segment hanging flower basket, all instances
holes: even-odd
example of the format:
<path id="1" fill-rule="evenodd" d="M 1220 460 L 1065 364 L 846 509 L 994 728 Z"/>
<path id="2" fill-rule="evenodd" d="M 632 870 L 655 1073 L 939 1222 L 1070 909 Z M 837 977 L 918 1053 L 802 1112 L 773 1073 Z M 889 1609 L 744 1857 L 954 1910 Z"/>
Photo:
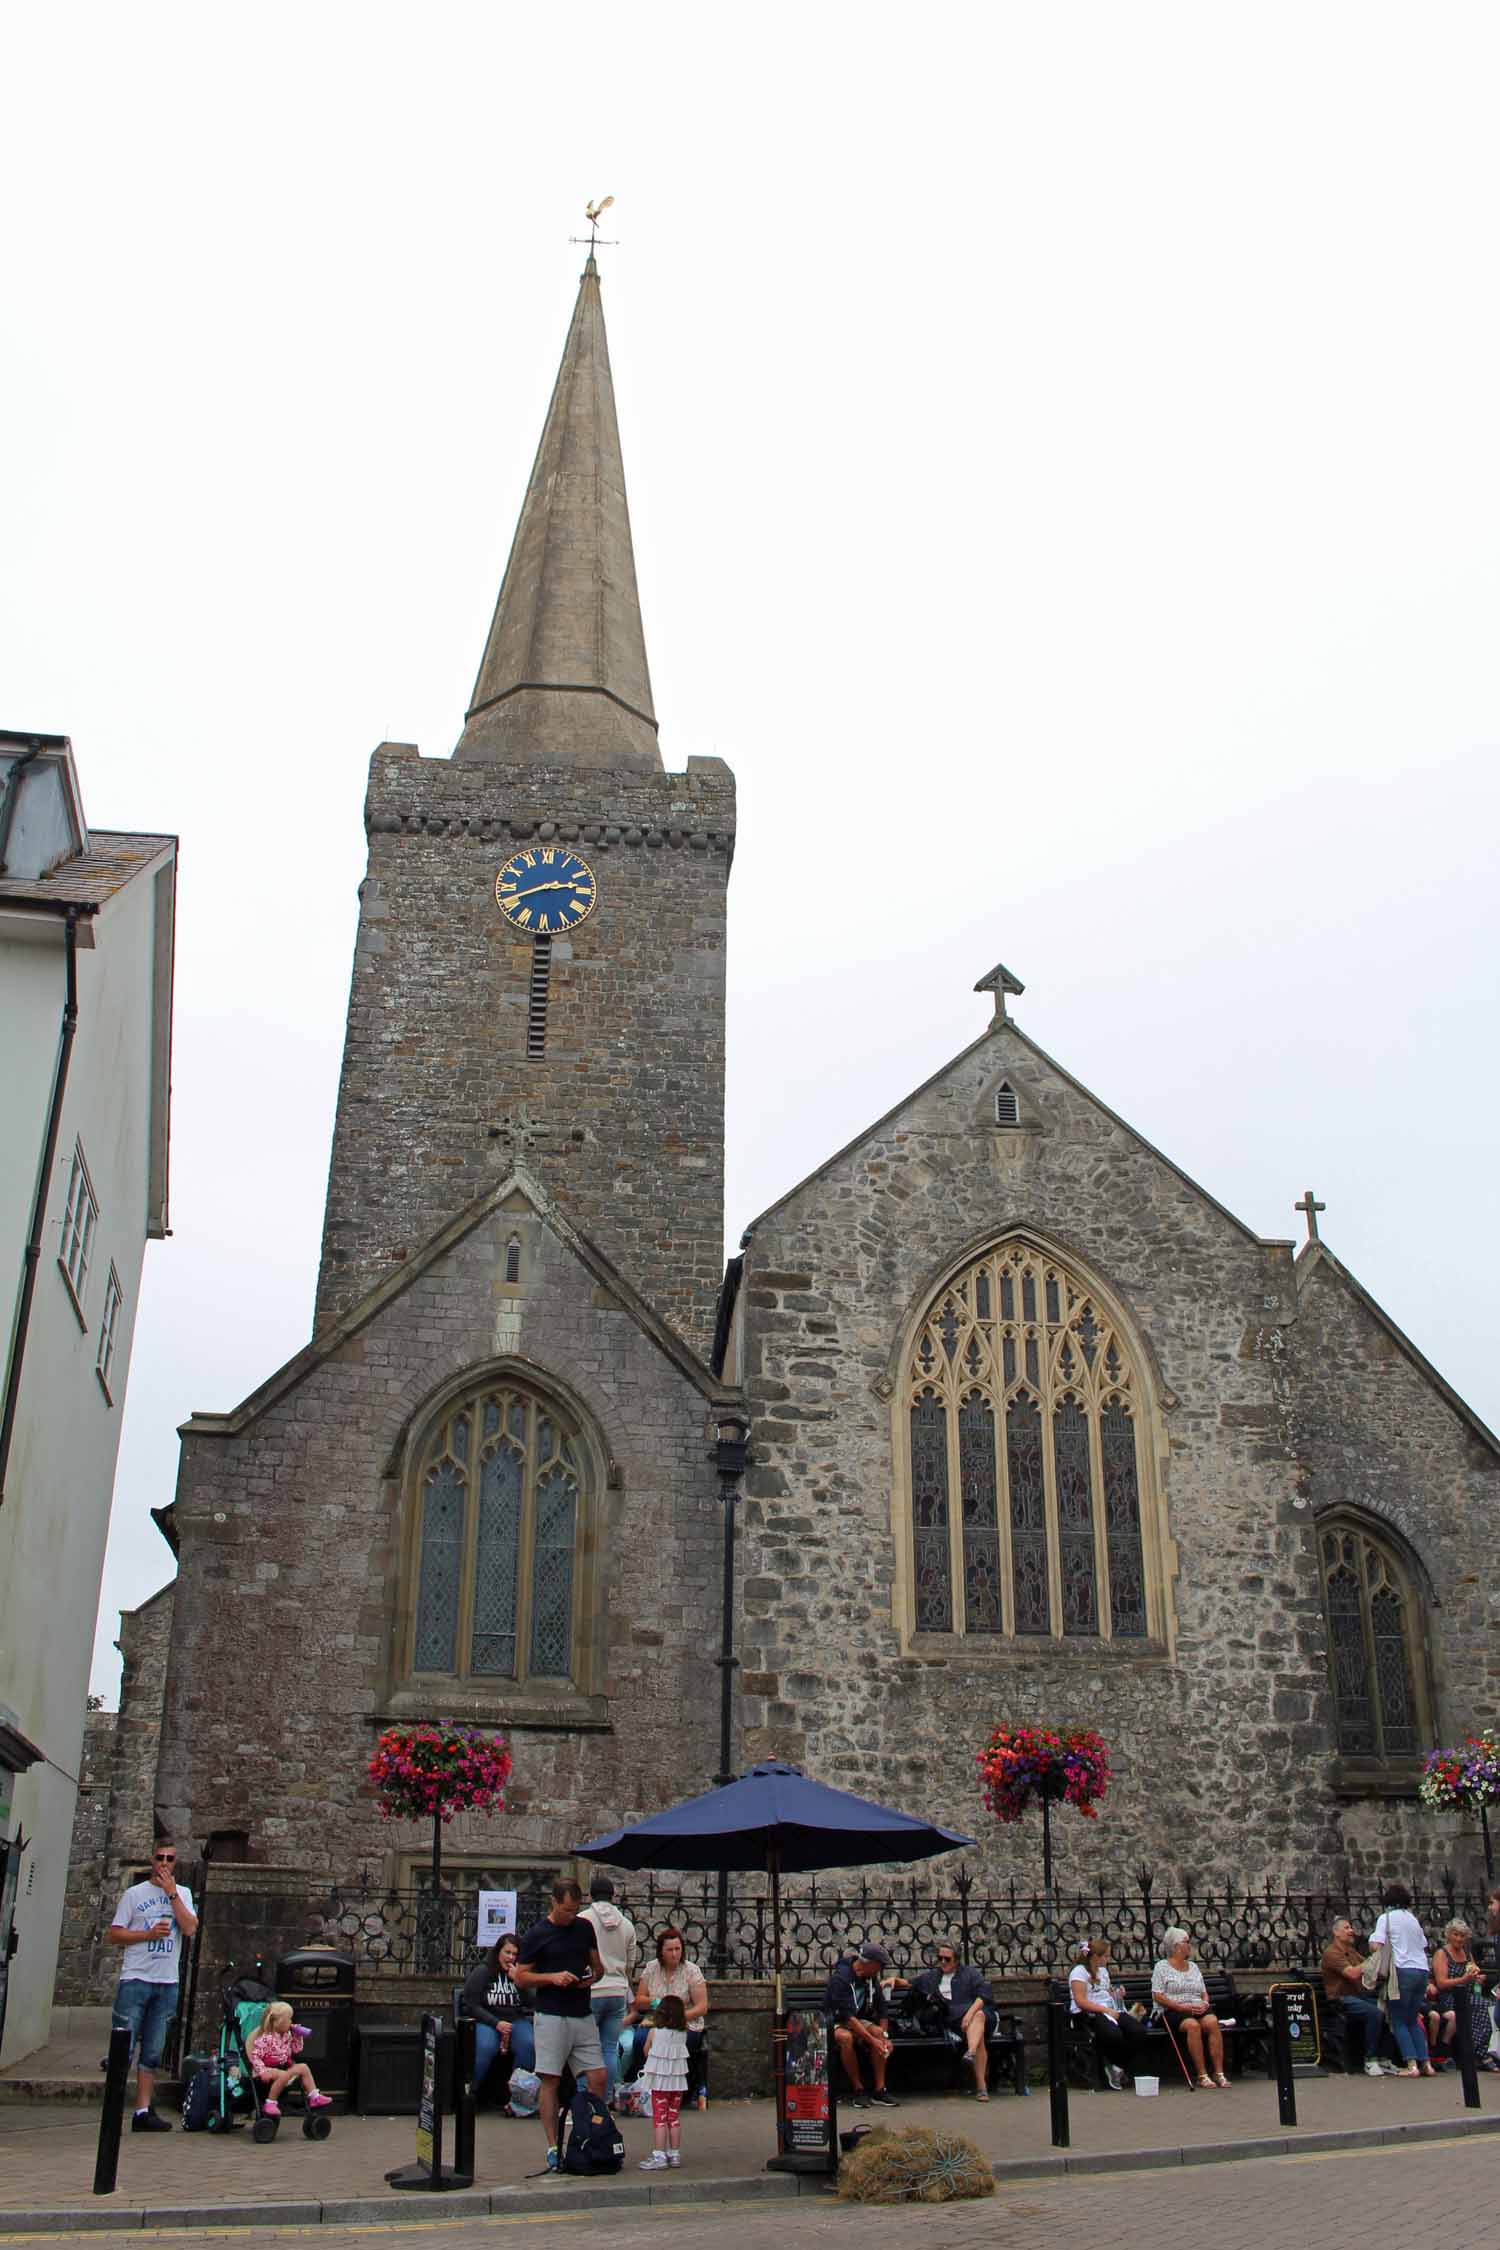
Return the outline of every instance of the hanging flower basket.
<path id="1" fill-rule="evenodd" d="M 391 1728 L 381 1734 L 367 1770 L 385 1818 L 448 1822 L 460 1811 L 503 1811 L 503 1793 L 513 1765 L 505 1739 L 464 1728 L 441 1728 L 425 1725 L 407 1729 Z"/>
<path id="2" fill-rule="evenodd" d="M 1001 1822 L 1012 1823 L 1021 1819 L 1034 1796 L 1045 1804 L 1067 1803 L 1092 1820 L 1111 1779 L 1107 1747 L 1098 1733 L 1088 1730 L 1063 1731 L 1002 1725 L 995 1728 L 987 1745 L 976 1754 L 985 1807 Z"/>
<path id="3" fill-rule="evenodd" d="M 1481 1735 L 1467 1737 L 1462 1745 L 1452 1748 L 1436 1748 L 1428 1755 L 1418 1789 L 1419 1800 L 1430 1809 L 1481 1812 L 1500 1801 L 1500 1737 L 1488 1730 Z"/>

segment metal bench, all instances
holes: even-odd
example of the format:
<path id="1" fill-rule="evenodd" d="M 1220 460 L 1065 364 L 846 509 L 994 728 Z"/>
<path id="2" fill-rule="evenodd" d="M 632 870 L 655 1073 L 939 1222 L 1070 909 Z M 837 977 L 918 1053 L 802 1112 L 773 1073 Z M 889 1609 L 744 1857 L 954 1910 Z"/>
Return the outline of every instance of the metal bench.
<path id="1" fill-rule="evenodd" d="M 968 2080 L 967 2050 L 947 2030 L 918 2028 L 909 2021 L 903 2025 L 898 2009 L 886 2026 L 892 2041 L 892 2065 L 904 2057 L 948 2057 L 952 2079 Z M 997 2029 L 988 2035 L 986 2043 L 992 2079 L 996 2063 L 1018 2097 L 1027 2093 L 1024 2037 L 1017 2016 L 1002 2011 L 997 2018 Z M 788 2010 L 821 2011 L 825 1984 L 785 1985 L 785 2004 Z"/>

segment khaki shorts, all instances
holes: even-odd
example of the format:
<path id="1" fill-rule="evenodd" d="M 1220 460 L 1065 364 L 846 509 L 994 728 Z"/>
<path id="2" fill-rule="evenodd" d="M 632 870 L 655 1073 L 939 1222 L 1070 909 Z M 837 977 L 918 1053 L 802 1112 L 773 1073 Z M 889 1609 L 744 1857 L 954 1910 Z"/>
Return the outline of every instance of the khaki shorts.
<path id="1" fill-rule="evenodd" d="M 575 2017 L 538 2013 L 533 2018 L 537 2073 L 544 2077 L 560 2076 L 565 2066 L 571 2064 L 575 2077 L 582 2078 L 587 2072 L 604 2069 L 604 2057 L 598 2029 L 591 2012 L 587 2016 Z"/>

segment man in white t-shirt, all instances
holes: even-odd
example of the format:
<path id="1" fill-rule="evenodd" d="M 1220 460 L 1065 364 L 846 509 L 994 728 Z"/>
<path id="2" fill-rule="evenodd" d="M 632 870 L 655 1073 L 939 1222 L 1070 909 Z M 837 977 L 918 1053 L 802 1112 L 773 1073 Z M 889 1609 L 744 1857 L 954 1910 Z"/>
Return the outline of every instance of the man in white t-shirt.
<path id="1" fill-rule="evenodd" d="M 114 2003 L 112 2028 L 127 2028 L 139 2053 L 134 2131 L 170 2131 L 172 2125 L 153 2108 L 154 2076 L 160 2063 L 166 2029 L 177 2003 L 180 1957 L 184 1941 L 198 1929 L 190 1892 L 176 1882 L 177 1850 L 171 1839 L 161 1838 L 153 1851 L 150 1878 L 124 1891 L 106 1934 L 107 1942 L 122 1948 L 121 1972 Z"/>

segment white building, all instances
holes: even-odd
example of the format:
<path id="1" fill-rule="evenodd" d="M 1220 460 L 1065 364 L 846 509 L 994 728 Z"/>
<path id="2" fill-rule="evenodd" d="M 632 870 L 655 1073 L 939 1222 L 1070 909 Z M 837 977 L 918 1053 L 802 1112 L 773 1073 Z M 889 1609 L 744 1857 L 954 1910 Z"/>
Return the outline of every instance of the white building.
<path id="1" fill-rule="evenodd" d="M 0 2062 L 20 2059 L 47 2040 L 91 1654 L 145 1243 L 166 1234 L 176 838 L 87 829 L 70 745 L 65 738 L 0 732 L 0 1337 L 5 1338 L 0 1414 Z"/>

